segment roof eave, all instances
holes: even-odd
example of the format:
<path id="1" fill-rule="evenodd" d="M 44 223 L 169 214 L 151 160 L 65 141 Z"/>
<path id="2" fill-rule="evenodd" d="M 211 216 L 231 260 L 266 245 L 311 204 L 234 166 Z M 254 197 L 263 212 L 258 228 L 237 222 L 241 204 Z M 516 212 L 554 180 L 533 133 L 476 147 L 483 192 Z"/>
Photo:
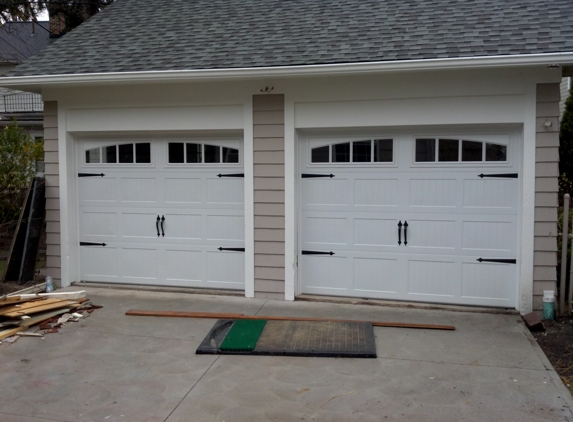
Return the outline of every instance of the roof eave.
<path id="1" fill-rule="evenodd" d="M 244 68 L 182 70 L 152 71 L 97 73 L 44 75 L 32 76 L 6 77 L 0 78 L 0 86 L 7 87 L 18 87 L 37 88 L 45 86 L 127 83 L 190 81 L 225 79 L 236 79 L 270 77 L 312 76 L 317 75 L 338 75 L 385 72 L 483 68 L 546 65 L 573 65 L 573 52 L 561 52 L 557 53 L 473 57 L 415 60 L 348 63 L 288 66 Z"/>

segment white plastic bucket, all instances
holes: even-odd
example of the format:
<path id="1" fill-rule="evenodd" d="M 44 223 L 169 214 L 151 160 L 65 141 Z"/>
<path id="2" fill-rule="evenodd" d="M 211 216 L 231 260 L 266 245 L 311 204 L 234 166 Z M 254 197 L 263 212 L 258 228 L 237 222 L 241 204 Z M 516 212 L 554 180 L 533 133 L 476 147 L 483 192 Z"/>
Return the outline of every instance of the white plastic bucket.
<path id="1" fill-rule="evenodd" d="M 553 320 L 555 317 L 555 294 L 553 290 L 544 290 L 543 301 L 543 320 Z"/>

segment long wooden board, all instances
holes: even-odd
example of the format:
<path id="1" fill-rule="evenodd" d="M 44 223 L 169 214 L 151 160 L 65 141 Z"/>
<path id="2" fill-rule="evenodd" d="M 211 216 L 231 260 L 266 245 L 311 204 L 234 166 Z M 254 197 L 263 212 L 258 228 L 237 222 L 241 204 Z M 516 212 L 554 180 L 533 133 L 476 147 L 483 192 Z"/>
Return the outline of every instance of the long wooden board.
<path id="1" fill-rule="evenodd" d="M 47 299 L 36 302 L 23 304 L 21 307 L 7 307 L 10 308 L 14 308 L 7 311 L 1 310 L 0 315 L 7 317 L 15 317 L 27 315 L 36 313 L 60 308 L 69 306 L 75 303 L 68 300 L 51 299 Z M 28 305 L 30 306 L 23 306 Z"/>
<path id="2" fill-rule="evenodd" d="M 128 310 L 125 315 L 134 316 L 147 316 L 170 317 L 197 318 L 226 319 L 274 320 L 281 321 L 310 321 L 341 322 L 349 321 L 358 322 L 371 322 L 374 327 L 388 327 L 403 328 L 422 329 L 445 330 L 455 330 L 455 326 L 430 324 L 421 324 L 394 322 L 371 321 L 338 319 L 320 318 L 291 317 L 283 316 L 257 316 L 232 313 L 189 312 L 185 311 L 159 311 L 137 310 Z"/>
<path id="3" fill-rule="evenodd" d="M 23 331 L 27 328 L 23 327 L 15 327 L 17 328 L 13 328 L 2 331 L 0 331 L 0 340 L 10 337 L 16 334 L 20 331 Z"/>

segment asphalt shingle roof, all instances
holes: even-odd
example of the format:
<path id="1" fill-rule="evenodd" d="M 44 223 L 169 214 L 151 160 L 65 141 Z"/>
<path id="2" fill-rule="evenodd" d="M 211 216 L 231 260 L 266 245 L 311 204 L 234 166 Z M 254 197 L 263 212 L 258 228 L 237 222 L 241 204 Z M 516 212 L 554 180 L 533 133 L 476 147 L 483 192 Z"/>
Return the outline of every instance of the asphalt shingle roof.
<path id="1" fill-rule="evenodd" d="M 573 51 L 573 8 L 570 0 L 160 0 L 116 0 L 118 1 L 11 72 L 11 76 L 234 68 L 303 65 L 508 55 L 520 55 Z"/>

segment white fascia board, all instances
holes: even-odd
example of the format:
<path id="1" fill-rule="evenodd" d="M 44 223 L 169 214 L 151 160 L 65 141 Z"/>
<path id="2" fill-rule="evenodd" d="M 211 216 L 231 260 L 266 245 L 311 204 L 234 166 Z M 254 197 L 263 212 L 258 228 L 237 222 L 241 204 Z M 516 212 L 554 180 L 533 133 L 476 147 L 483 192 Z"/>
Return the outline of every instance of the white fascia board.
<path id="1" fill-rule="evenodd" d="M 102 73 L 52 75 L 9 77 L 0 78 L 0 86 L 10 87 L 23 86 L 29 87 L 51 85 L 80 85 L 113 83 L 162 82 L 191 81 L 225 79 L 327 75 L 344 75 L 366 73 L 406 71 L 484 68 L 542 65 L 558 65 L 573 64 L 573 52 L 558 53 L 457 58 L 356 63 L 292 66 L 249 68 L 154 71 Z"/>

